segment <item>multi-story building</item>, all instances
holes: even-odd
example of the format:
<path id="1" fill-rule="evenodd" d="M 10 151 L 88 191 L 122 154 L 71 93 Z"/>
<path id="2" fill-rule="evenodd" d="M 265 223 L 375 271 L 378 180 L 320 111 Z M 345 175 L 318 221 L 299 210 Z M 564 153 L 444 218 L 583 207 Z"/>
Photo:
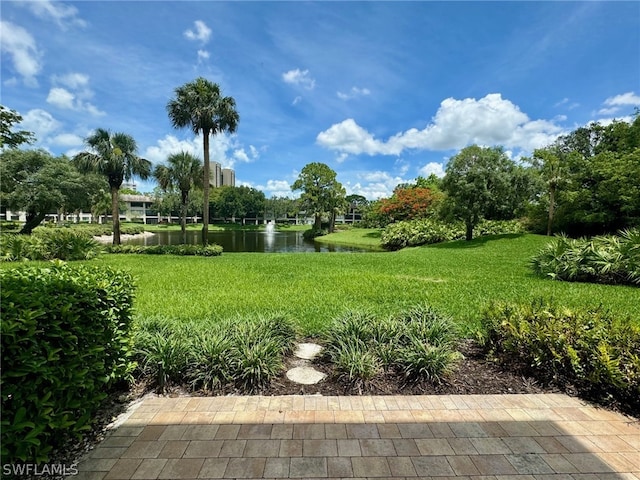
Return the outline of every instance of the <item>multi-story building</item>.
<path id="1" fill-rule="evenodd" d="M 222 170 L 222 185 L 225 186 L 230 186 L 234 187 L 235 185 L 235 174 L 234 170 L 227 168 L 223 169 Z"/>
<path id="2" fill-rule="evenodd" d="M 233 169 L 226 168 L 222 168 L 221 164 L 217 162 L 211 162 L 210 173 L 210 186 L 215 188 L 223 186 L 235 186 L 235 173 Z"/>

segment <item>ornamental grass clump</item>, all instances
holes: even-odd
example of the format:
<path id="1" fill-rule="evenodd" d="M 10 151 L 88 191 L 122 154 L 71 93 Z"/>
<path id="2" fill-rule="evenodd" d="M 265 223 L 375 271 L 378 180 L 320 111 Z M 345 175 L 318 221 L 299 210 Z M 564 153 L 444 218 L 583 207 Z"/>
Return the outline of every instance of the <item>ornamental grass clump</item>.
<path id="1" fill-rule="evenodd" d="M 457 333 L 450 318 L 441 315 L 430 307 L 425 305 L 419 305 L 403 311 L 394 316 L 381 319 L 370 313 L 354 311 L 348 312 L 336 318 L 324 336 L 326 351 L 325 357 L 332 363 L 337 376 L 358 387 L 364 387 L 383 371 L 400 373 L 407 380 L 411 382 L 427 381 L 439 383 L 452 373 L 463 356 L 456 350 L 457 340 Z"/>
<path id="2" fill-rule="evenodd" d="M 31 235 L 9 234 L 0 236 L 0 258 L 4 261 L 49 260 L 61 260 L 65 261 L 88 260 L 96 257 L 102 250 L 100 244 L 89 235 L 81 231 L 66 229 L 59 229 L 37 228 Z"/>

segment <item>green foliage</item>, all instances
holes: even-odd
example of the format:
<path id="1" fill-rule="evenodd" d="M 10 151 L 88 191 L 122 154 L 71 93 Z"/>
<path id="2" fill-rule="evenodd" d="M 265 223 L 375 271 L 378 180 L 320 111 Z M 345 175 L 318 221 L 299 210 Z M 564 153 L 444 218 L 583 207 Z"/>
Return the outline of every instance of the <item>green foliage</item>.
<path id="1" fill-rule="evenodd" d="M 292 191 L 302 190 L 300 201 L 300 209 L 308 215 L 315 215 L 315 224 L 314 229 L 318 231 L 321 230 L 322 215 L 329 214 L 333 219 L 336 211 L 346 207 L 346 192 L 341 183 L 336 180 L 336 172 L 324 163 L 312 162 L 303 167 L 298 177 L 291 187 Z M 330 222 L 329 231 L 331 232 L 333 228 L 332 222 Z"/>
<path id="2" fill-rule="evenodd" d="M 581 392 L 604 402 L 615 400 L 636 408 L 640 407 L 640 328 L 628 318 L 613 316 L 600 308 L 592 310 L 571 310 L 556 304 L 539 300 L 530 304 L 494 303 L 483 312 L 480 340 L 488 350 L 506 362 L 519 360 L 529 365 L 545 377 L 561 384 L 575 384 Z"/>
<path id="3" fill-rule="evenodd" d="M 0 271 L 2 319 L 1 329 L 2 357 L 1 389 L 2 393 L 2 464 L 19 461 L 44 462 L 53 448 L 61 445 L 66 438 L 80 435 L 89 428 L 93 416 L 110 387 L 129 378 L 132 370 L 130 327 L 133 292 L 132 279 L 129 274 L 109 269 L 67 265 L 61 262 L 40 268 L 17 268 Z"/>
<path id="4" fill-rule="evenodd" d="M 462 150 L 448 162 L 445 176 L 442 182 L 442 187 L 446 195 L 443 211 L 449 217 L 465 222 L 465 239 L 472 240 L 474 227 L 483 219 L 498 220 L 509 220 L 521 215 L 532 192 L 532 179 L 526 170 L 507 157 L 501 147 L 484 148 L 473 145 Z"/>
<path id="5" fill-rule="evenodd" d="M 440 382 L 454 371 L 456 364 L 463 356 L 456 351 L 457 333 L 450 318 L 443 316 L 427 305 L 418 305 L 407 309 L 391 317 L 379 318 L 370 312 L 350 311 L 335 318 L 325 334 L 326 356 L 333 364 L 337 375 L 355 386 L 364 386 L 376 376 L 382 369 L 394 369 L 404 375 L 410 382 L 423 381 Z"/>
<path id="6" fill-rule="evenodd" d="M 161 317 L 144 319 L 139 322 L 135 337 L 135 342 L 139 367 L 138 374 L 147 377 L 154 382 L 159 391 L 163 391 L 171 384 L 189 384 L 192 389 L 212 390 L 220 388 L 236 387 L 246 392 L 252 392 L 267 386 L 270 381 L 283 370 L 283 355 L 291 352 L 297 335 L 297 326 L 288 318 L 277 313 L 255 318 L 238 317 L 223 321 L 211 319 L 184 322 Z"/>
<path id="7" fill-rule="evenodd" d="M 324 229 L 318 229 L 314 227 L 312 228 L 304 231 L 303 234 L 303 238 L 309 240 L 313 239 L 317 237 L 323 236 L 328 234 L 328 230 Z"/>
<path id="8" fill-rule="evenodd" d="M 0 236 L 0 260 L 5 261 L 46 260 L 52 260 L 56 259 L 68 261 L 94 259 L 101 251 L 101 246 L 84 232 L 70 229 L 55 229 L 37 228 L 31 236 L 10 234 Z"/>
<path id="9" fill-rule="evenodd" d="M 0 149 L 9 148 L 16 148 L 23 144 L 29 144 L 35 142 L 35 137 L 33 132 L 21 130 L 19 131 L 13 131 L 16 124 L 20 124 L 24 118 L 16 111 L 9 109 L 2 105 L 0 105 Z"/>
<path id="10" fill-rule="evenodd" d="M 465 226 L 460 222 L 449 223 L 431 218 L 409 221 L 397 222 L 386 227 L 382 233 L 381 242 L 384 249 L 395 250 L 407 247 L 438 243 L 465 238 Z M 524 226 L 518 220 L 484 220 L 477 223 L 473 229 L 475 236 L 495 235 L 513 233 L 524 233 Z"/>
<path id="11" fill-rule="evenodd" d="M 129 254 L 167 255 L 194 256 L 204 256 L 208 257 L 215 256 L 220 256 L 224 249 L 219 245 L 215 244 L 203 246 L 201 245 L 181 244 L 179 245 L 153 245 L 149 246 L 137 245 L 108 245 L 105 248 L 108 253 Z"/>
<path id="12" fill-rule="evenodd" d="M 601 236 L 590 239 L 571 239 L 565 236 L 559 236 L 544 247 L 532 260 L 533 269 L 537 274 L 559 280 L 606 283 L 611 284 L 633 284 L 640 285 L 640 229 L 624 230 L 617 236 Z"/>

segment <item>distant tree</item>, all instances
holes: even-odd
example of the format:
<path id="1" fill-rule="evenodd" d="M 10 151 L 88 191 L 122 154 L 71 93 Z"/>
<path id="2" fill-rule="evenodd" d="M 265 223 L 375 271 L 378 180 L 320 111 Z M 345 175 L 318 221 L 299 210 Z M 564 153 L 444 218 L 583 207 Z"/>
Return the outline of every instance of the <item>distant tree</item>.
<path id="1" fill-rule="evenodd" d="M 508 158 L 501 147 L 484 148 L 474 145 L 465 148 L 452 158 L 447 165 L 442 187 L 447 196 L 445 202 L 445 210 L 451 217 L 465 221 L 467 241 L 473 239 L 473 229 L 481 219 L 512 219 L 521 212 L 530 194 L 530 182 L 524 169 Z"/>
<path id="2" fill-rule="evenodd" d="M 89 196 L 84 179 L 66 157 L 54 157 L 42 150 L 24 150 L 11 149 L 0 152 L 0 181 L 1 203 L 11 209 L 16 210 L 24 210 L 26 214 L 26 222 L 19 233 L 29 234 L 43 221 L 47 214 L 67 209 L 82 196 Z"/>
<path id="3" fill-rule="evenodd" d="M 280 218 L 296 215 L 299 210 L 299 205 L 297 199 L 284 196 L 275 196 L 264 200 L 264 215 L 265 219 L 271 219 L 276 220 Z"/>
<path id="4" fill-rule="evenodd" d="M 352 223 L 355 222 L 355 216 L 357 212 L 362 216 L 364 209 L 369 205 L 369 201 L 364 196 L 356 194 L 353 194 L 346 196 L 345 200 L 346 200 L 349 210 L 352 216 Z"/>
<path id="5" fill-rule="evenodd" d="M 434 191 L 430 188 L 411 185 L 403 188 L 396 188 L 391 198 L 385 199 L 381 199 L 377 206 L 380 215 L 388 219 L 387 224 L 396 221 L 410 220 L 430 217 L 435 215 L 438 206 L 442 200 L 443 194 L 439 191 Z"/>
<path id="6" fill-rule="evenodd" d="M 202 185 L 203 177 L 203 170 L 201 161 L 196 157 L 186 152 L 180 152 L 169 156 L 167 160 L 168 165 L 157 165 L 153 173 L 154 177 L 158 180 L 159 185 L 162 190 L 167 191 L 176 190 L 180 192 L 180 210 L 182 237 L 183 243 L 187 244 L 186 221 L 190 190 L 194 188 Z"/>
<path id="7" fill-rule="evenodd" d="M 312 214 L 315 218 L 314 227 L 315 231 L 322 231 L 322 216 L 325 214 L 331 214 L 339 203 L 340 199 L 344 199 L 346 193 L 341 183 L 336 180 L 336 172 L 324 163 L 314 162 L 306 165 L 301 171 L 297 179 L 291 187 L 292 191 L 302 190 L 300 201 L 300 208 L 308 214 Z"/>
<path id="8" fill-rule="evenodd" d="M 19 123 L 23 120 L 22 116 L 17 112 L 0 105 L 0 149 L 9 148 L 16 148 L 23 144 L 30 144 L 35 141 L 34 134 L 31 132 L 23 130 L 17 131 L 13 131 L 13 126 Z"/>
<path id="9" fill-rule="evenodd" d="M 214 135 L 225 132 L 232 133 L 236 131 L 239 118 L 236 108 L 235 101 L 232 97 L 222 97 L 219 85 L 200 77 L 195 80 L 185 84 L 175 90 L 175 98 L 169 101 L 167 108 L 168 115 L 174 128 L 190 128 L 196 135 L 201 133 L 203 137 L 204 166 L 203 171 L 203 218 L 202 241 L 203 245 L 207 245 L 208 241 L 210 179 L 209 135 Z"/>
<path id="10" fill-rule="evenodd" d="M 264 193 L 254 188 L 243 186 L 238 187 L 224 186 L 214 190 L 211 205 L 214 212 L 218 215 L 225 218 L 241 218 L 244 222 L 246 218 L 250 216 L 256 218 L 264 211 L 265 199 Z"/>
<path id="11" fill-rule="evenodd" d="M 137 155 L 137 146 L 135 140 L 129 135 L 122 133 L 111 134 L 108 130 L 98 129 L 84 140 L 90 150 L 77 154 L 72 161 L 81 172 L 100 174 L 107 178 L 110 189 L 112 205 L 113 229 L 113 245 L 120 245 L 119 194 L 120 187 L 125 179 L 129 180 L 135 175 L 143 179 L 149 178 L 151 171 L 151 163 Z"/>

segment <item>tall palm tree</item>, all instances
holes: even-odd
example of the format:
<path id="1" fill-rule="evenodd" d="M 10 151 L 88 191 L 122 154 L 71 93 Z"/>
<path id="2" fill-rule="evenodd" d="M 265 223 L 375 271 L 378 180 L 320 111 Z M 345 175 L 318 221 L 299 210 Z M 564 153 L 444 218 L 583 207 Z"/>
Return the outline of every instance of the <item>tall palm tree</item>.
<path id="1" fill-rule="evenodd" d="M 203 175 L 203 168 L 200 159 L 186 152 L 169 155 L 167 161 L 169 165 L 158 165 L 155 169 L 153 175 L 157 179 L 161 189 L 165 191 L 174 189 L 178 189 L 181 194 L 181 226 L 183 243 L 187 244 L 186 233 L 186 223 L 187 207 L 189 199 L 189 195 L 191 188 L 202 185 Z"/>
<path id="2" fill-rule="evenodd" d="M 222 97 L 219 85 L 209 81 L 202 76 L 175 89 L 175 98 L 169 101 L 167 105 L 168 115 L 174 128 L 190 128 L 196 135 L 202 132 L 203 138 L 204 167 L 203 172 L 203 185 L 204 201 L 202 239 L 203 245 L 208 244 L 209 202 L 210 170 L 209 145 L 209 136 L 224 132 L 232 133 L 236 131 L 239 116 L 235 108 L 235 100 L 231 97 Z"/>
<path id="3" fill-rule="evenodd" d="M 113 226 L 113 245 L 120 245 L 120 228 L 118 198 L 119 190 L 124 180 L 129 180 L 134 176 L 138 176 L 142 179 L 147 179 L 151 172 L 151 162 L 137 155 L 137 145 L 132 136 L 124 133 L 112 133 L 107 130 L 99 128 L 84 140 L 90 151 L 82 152 L 76 155 L 73 160 L 77 168 L 82 172 L 94 172 L 105 176 L 110 186 Z"/>

